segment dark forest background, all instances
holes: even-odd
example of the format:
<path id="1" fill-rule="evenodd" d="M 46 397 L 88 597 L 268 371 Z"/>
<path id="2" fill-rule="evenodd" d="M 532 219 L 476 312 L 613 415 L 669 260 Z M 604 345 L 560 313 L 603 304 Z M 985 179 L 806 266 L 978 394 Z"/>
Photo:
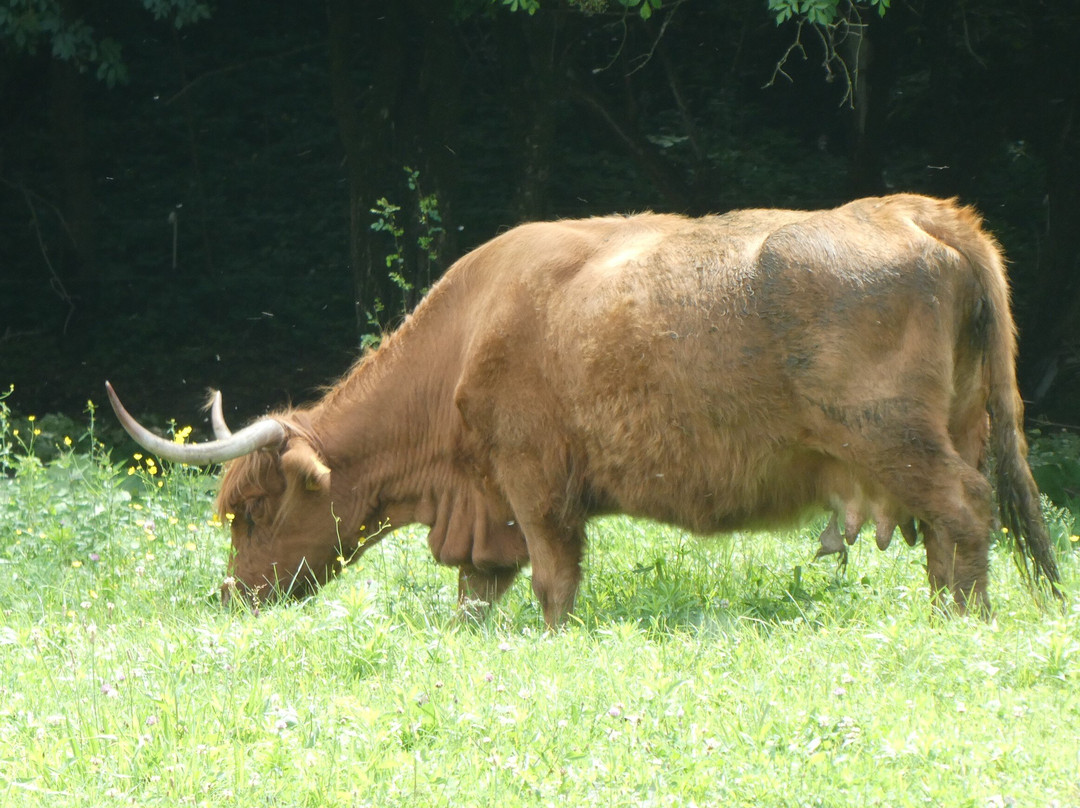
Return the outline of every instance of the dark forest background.
<path id="1" fill-rule="evenodd" d="M 536 13 L 482 0 L 396 0 L 380 2 L 253 0 L 207 4 L 189 0 L 0 0 L 0 392 L 16 385 L 8 404 L 23 412 L 80 414 L 89 399 L 103 402 L 106 377 L 139 415 L 191 422 L 209 387 L 222 387 L 232 422 L 314 396 L 350 366 L 365 335 L 390 326 L 461 253 L 523 220 L 651 209 L 699 214 L 746 206 L 828 207 L 856 196 L 904 190 L 959 198 L 980 208 L 1009 255 L 1021 341 L 1021 378 L 1030 416 L 1080 425 L 1080 81 L 1076 68 L 1080 4 L 1049 0 L 892 0 L 887 11 L 828 0 L 801 6 L 839 12 L 831 27 L 775 19 L 780 0 L 666 0 L 645 16 L 636 3 L 543 1 Z"/>

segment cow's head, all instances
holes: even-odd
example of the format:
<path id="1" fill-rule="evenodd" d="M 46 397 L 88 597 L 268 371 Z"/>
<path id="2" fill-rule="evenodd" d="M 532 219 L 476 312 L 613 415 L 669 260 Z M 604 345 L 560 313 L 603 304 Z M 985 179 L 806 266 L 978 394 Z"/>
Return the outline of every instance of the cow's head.
<path id="1" fill-rule="evenodd" d="M 331 495 L 332 474 L 313 435 L 293 418 L 286 416 L 264 418 L 232 434 L 223 420 L 218 395 L 212 403 L 212 419 L 217 440 L 200 444 L 179 444 L 161 437 L 141 426 L 124 408 L 110 385 L 106 383 L 110 401 L 122 425 L 137 443 L 162 458 L 194 466 L 228 462 L 218 499 L 219 514 L 230 525 L 233 553 L 222 595 L 225 602 L 240 594 L 247 602 L 263 603 L 285 595 L 300 596 L 315 590 L 341 569 L 342 559 L 355 550 L 356 537 L 343 546 Z"/>

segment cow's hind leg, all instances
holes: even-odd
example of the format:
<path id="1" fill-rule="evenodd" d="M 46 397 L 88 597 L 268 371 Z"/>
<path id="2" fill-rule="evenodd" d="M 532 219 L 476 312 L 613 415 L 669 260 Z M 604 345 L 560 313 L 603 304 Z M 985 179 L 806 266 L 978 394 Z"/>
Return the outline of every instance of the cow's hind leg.
<path id="1" fill-rule="evenodd" d="M 987 590 L 989 537 L 991 525 L 991 488 L 985 477 L 956 453 L 946 441 L 913 440 L 908 432 L 908 442 L 922 447 L 919 451 L 902 451 L 879 457 L 874 473 L 885 489 L 922 523 L 929 581 L 935 602 L 940 604 L 940 595 L 946 591 L 951 592 L 957 611 L 962 613 L 970 609 L 989 612 Z"/>
<path id="2" fill-rule="evenodd" d="M 955 554 L 955 546 L 935 530 L 932 525 L 924 522 L 922 526 L 927 572 L 931 594 L 931 601 L 935 610 L 944 615 L 948 610 L 949 582 L 951 577 L 949 565 Z"/>
<path id="3" fill-rule="evenodd" d="M 991 521 L 991 499 L 989 482 L 976 470 L 960 461 L 954 476 L 940 489 L 936 512 L 927 517 L 927 528 L 924 532 L 924 541 L 927 557 L 928 576 L 932 590 L 941 593 L 946 587 L 951 591 L 957 610 L 962 613 L 972 608 L 985 614 L 989 614 L 990 604 L 987 591 Z"/>

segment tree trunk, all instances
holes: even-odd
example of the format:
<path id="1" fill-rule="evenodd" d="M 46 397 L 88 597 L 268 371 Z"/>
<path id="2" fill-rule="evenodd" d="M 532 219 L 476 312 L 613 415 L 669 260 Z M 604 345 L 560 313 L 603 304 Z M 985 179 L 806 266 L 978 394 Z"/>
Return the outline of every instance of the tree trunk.
<path id="1" fill-rule="evenodd" d="M 1026 117 L 1027 138 L 1046 165 L 1046 232 L 1037 268 L 1037 289 L 1022 331 L 1029 391 L 1037 408 L 1055 385 L 1058 370 L 1067 362 L 1074 365 L 1080 361 L 1080 346 L 1076 338 L 1076 328 L 1080 318 L 1080 91 L 1074 76 L 1061 68 L 1073 55 L 1072 35 L 1075 29 L 1047 13 L 1035 25 L 1035 39 L 1040 45 L 1040 58 L 1034 59 L 1031 80 L 1024 85 L 1033 88 Z"/>
<path id="2" fill-rule="evenodd" d="M 414 305 L 422 291 L 436 280 L 445 268 L 446 259 L 456 255 L 456 229 L 454 225 L 454 203 L 458 178 L 458 139 L 463 71 L 458 34 L 442 0 L 413 0 L 412 18 L 424 21 L 417 40 L 423 58 L 412 62 L 413 74 L 401 76 L 398 96 L 402 105 L 414 107 L 408 117 L 413 124 L 398 147 L 402 166 L 410 166 L 420 172 L 419 185 L 406 194 L 409 204 L 405 217 L 406 243 L 412 258 L 408 266 L 414 288 L 409 303 Z M 420 195 L 432 195 L 436 197 L 444 231 L 435 238 L 435 250 L 444 260 L 432 260 L 427 250 L 421 248 L 419 239 L 431 237 L 431 223 L 421 222 Z"/>
<path id="3" fill-rule="evenodd" d="M 60 207 L 63 216 L 61 236 L 54 240 L 43 238 L 43 250 L 51 244 L 57 248 L 43 258 L 48 262 L 52 276 L 50 283 L 55 293 L 65 298 L 74 313 L 83 308 L 92 312 L 98 295 L 98 280 L 94 268 L 95 238 L 93 181 L 87 142 L 85 108 L 85 79 L 69 63 L 52 60 L 49 100 L 54 152 L 57 166 L 61 200 Z"/>
<path id="4" fill-rule="evenodd" d="M 886 123 L 898 71 L 897 33 L 904 11 L 896 7 L 882 18 L 873 13 L 869 13 L 867 23 L 858 31 L 853 31 L 846 43 L 849 69 L 855 68 L 853 109 L 851 110 L 854 147 L 850 158 L 848 184 L 853 196 L 877 195 L 886 190 L 883 174 L 885 147 L 887 142 Z"/>
<path id="5" fill-rule="evenodd" d="M 554 12 L 543 8 L 532 17 L 515 13 L 498 15 L 500 28 L 498 38 L 507 81 L 501 87 L 510 112 L 511 141 L 515 148 L 514 158 L 516 173 L 510 207 L 512 223 L 544 219 L 551 216 L 549 196 L 550 170 L 561 103 L 557 87 L 557 77 L 561 69 L 557 38 L 559 33 L 558 18 Z"/>
<path id="6" fill-rule="evenodd" d="M 357 340 L 368 330 L 365 306 L 370 306 L 378 293 L 379 281 L 375 274 L 371 259 L 369 232 L 370 202 L 365 196 L 364 175 L 365 152 L 357 100 L 358 93 L 351 56 L 354 51 L 354 4 L 348 0 L 327 0 L 329 73 L 331 96 L 345 158 L 349 217 L 348 222 L 348 264 L 351 274 Z"/>
<path id="7" fill-rule="evenodd" d="M 456 177 L 456 124 L 459 116 L 461 79 L 457 43 L 445 6 L 432 0 L 356 4 L 346 0 L 327 0 L 330 89 L 345 157 L 349 211 L 349 256 L 358 336 L 372 331 L 376 322 L 385 327 L 415 303 L 421 291 L 442 273 L 417 243 L 429 230 L 420 220 L 418 204 L 420 191 L 437 196 L 445 232 L 452 233 L 452 200 Z M 397 240 L 371 227 L 376 218 L 372 211 L 380 197 L 399 207 L 396 224 L 405 231 Z M 403 276 L 414 287 L 408 293 L 388 277 L 387 255 L 401 255 Z M 419 189 L 408 187 L 405 167 L 420 171 Z"/>

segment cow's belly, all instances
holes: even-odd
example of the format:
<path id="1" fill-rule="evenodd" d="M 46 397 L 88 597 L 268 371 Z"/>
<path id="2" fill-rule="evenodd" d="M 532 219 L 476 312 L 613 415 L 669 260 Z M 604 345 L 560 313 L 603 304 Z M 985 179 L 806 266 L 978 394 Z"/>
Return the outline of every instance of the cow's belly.
<path id="1" fill-rule="evenodd" d="M 671 439 L 660 451 L 616 460 L 617 453 L 610 450 L 590 460 L 588 486 L 598 510 L 648 517 L 704 534 L 742 529 L 751 529 L 793 523 L 811 509 L 828 504 L 831 500 L 851 498 L 861 489 L 855 473 L 840 462 L 822 453 L 797 447 L 777 447 L 766 441 L 750 447 L 733 442 L 705 441 L 695 445 L 688 441 Z"/>

